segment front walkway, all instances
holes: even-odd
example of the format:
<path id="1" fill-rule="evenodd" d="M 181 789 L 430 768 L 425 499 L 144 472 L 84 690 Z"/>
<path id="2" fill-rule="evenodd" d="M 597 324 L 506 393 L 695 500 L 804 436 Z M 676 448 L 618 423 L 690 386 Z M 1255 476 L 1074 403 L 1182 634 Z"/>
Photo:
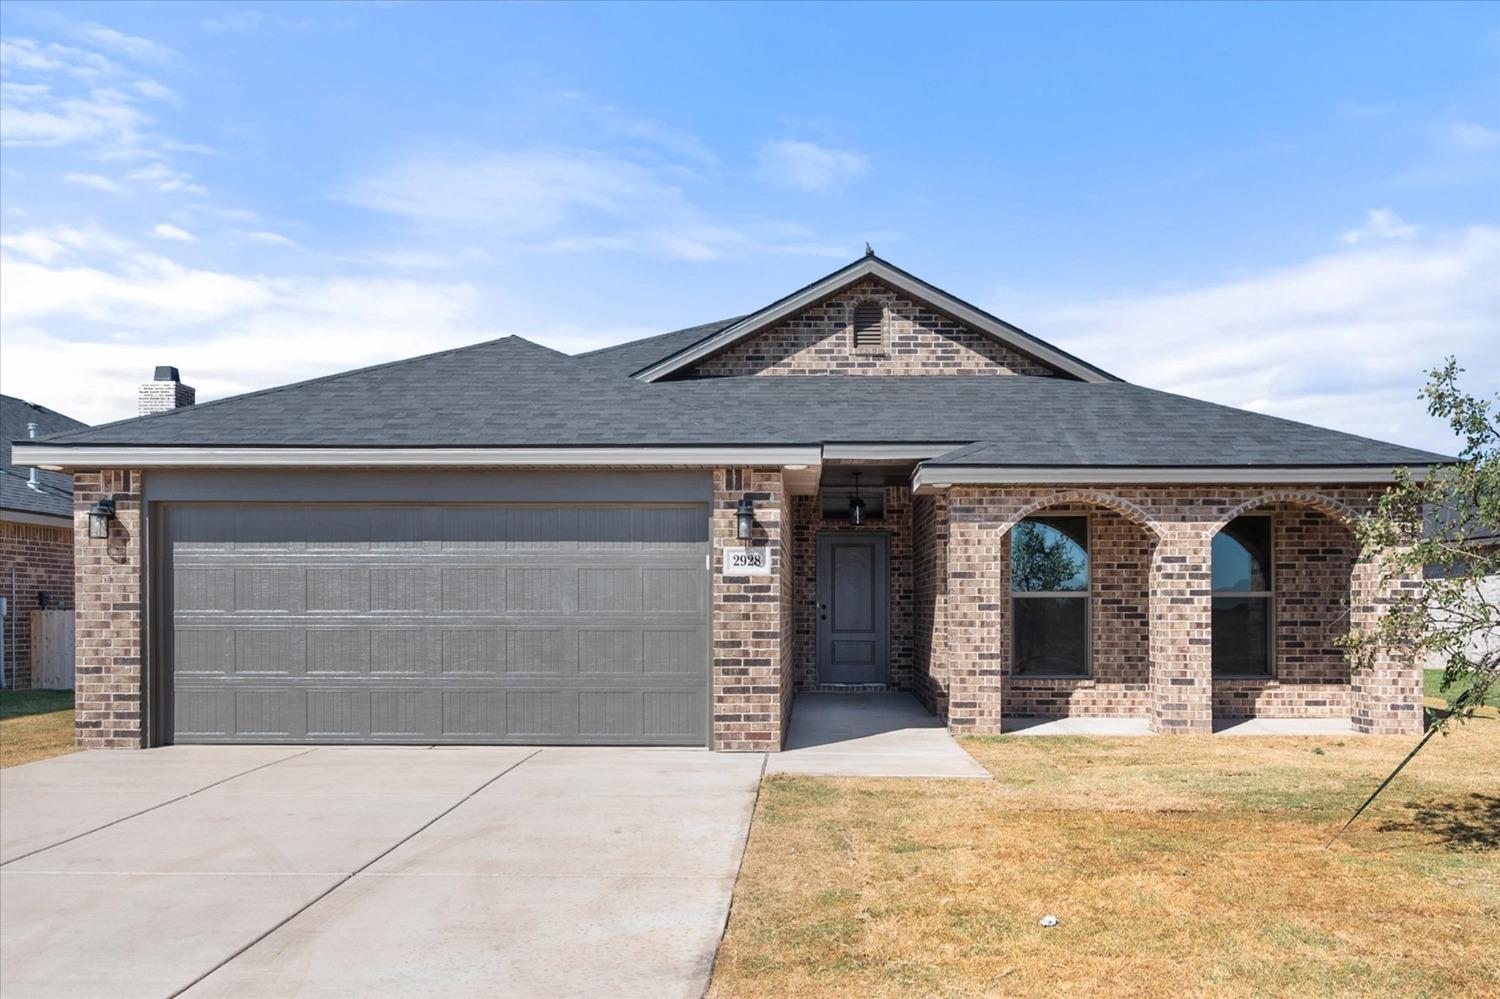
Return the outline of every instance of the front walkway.
<path id="1" fill-rule="evenodd" d="M 1008 735 L 1029 736 L 1099 736 L 1129 737 L 1155 735 L 1151 728 L 1149 719 L 1124 717 L 1010 717 L 1003 718 L 1003 732 Z M 1348 718 L 1218 718 L 1213 721 L 1213 735 L 1309 736 L 1314 735 L 1352 735 L 1359 734 Z"/>
<path id="2" fill-rule="evenodd" d="M 171 747 L 161 750 L 81 753 L 0 771 L 0 993 L 7 998 L 233 996 L 555 996 L 700 997 L 707 986 L 748 831 L 764 756 L 685 750 L 371 747 L 365 748 Z"/>
<path id="3" fill-rule="evenodd" d="M 828 776 L 974 778 L 987 780 L 991 775 L 957 744 L 942 722 L 908 693 L 806 693 L 796 696 L 784 751 L 767 756 L 767 773 Z"/>

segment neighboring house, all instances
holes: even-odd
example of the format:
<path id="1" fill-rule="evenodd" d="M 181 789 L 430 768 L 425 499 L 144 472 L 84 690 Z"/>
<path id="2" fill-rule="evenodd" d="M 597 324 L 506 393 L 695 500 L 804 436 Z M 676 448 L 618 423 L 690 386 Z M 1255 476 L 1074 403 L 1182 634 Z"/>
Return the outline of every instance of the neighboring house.
<path id="1" fill-rule="evenodd" d="M 1207 733 L 1216 717 L 1340 717 L 1369 733 L 1413 733 L 1422 726 L 1420 669 L 1381 661 L 1352 678 L 1334 638 L 1390 600 L 1346 527 L 1389 483 L 1392 468 L 1448 461 L 1433 454 L 1133 386 L 869 255 L 752 314 L 573 357 L 512 337 L 48 438 L 16 449 L 25 461 L 74 472 L 80 516 L 101 502 L 99 533 L 80 547 L 79 740 L 89 747 L 182 742 L 478 742 L 707 745 L 720 750 L 780 749 L 796 690 L 910 689 L 960 733 L 997 733 L 1011 715 L 1132 716 L 1162 732 Z M 162 404 L 181 403 L 169 378 Z"/>
<path id="2" fill-rule="evenodd" d="M 7 602 L 3 642 L 4 686 L 20 688 L 31 687 L 33 679 L 30 611 L 45 607 L 63 609 L 73 607 L 73 546 L 74 542 L 72 477 L 68 474 L 12 465 L 11 440 L 83 428 L 86 424 L 20 399 L 0 394 L 0 594 Z"/>

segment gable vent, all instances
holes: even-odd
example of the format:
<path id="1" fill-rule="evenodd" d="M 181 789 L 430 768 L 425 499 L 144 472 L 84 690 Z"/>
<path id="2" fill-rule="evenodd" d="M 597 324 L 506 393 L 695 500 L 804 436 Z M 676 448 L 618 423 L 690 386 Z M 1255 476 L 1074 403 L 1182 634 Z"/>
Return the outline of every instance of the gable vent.
<path id="1" fill-rule="evenodd" d="M 856 351 L 880 351 L 883 347 L 883 326 L 884 310 L 881 303 L 874 301 L 862 301 L 855 306 L 853 318 L 853 341 Z"/>

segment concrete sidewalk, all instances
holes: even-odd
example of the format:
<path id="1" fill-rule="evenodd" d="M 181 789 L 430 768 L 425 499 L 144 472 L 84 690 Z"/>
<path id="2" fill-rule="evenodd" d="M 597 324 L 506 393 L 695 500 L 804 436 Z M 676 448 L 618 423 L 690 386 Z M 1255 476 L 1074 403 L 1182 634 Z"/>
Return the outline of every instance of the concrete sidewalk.
<path id="1" fill-rule="evenodd" d="M 750 822 L 763 756 L 667 750 L 473 748 L 342 748 L 176 747 L 128 754 L 82 753 L 6 771 L 1 825 L 25 828 L 7 848 L 19 858 L 0 867 L 0 993 L 12 997 L 219 995 L 248 996 L 564 995 L 699 996 L 706 986 Z M 124 772 L 128 800 L 90 806 Z M 78 813 L 71 825 L 60 821 L 70 800 Z"/>
<path id="2" fill-rule="evenodd" d="M 796 696 L 785 750 L 767 757 L 767 773 L 831 776 L 967 778 L 988 779 L 991 774 L 960 747 L 939 719 L 930 713 L 909 693 L 809 693 Z"/>

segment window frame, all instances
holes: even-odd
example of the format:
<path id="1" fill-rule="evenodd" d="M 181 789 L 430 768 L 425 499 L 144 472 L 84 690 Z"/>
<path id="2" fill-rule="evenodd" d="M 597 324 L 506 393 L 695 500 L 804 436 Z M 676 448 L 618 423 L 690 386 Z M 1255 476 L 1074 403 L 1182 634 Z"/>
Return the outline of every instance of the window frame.
<path id="1" fill-rule="evenodd" d="M 1262 518 L 1269 521 L 1267 552 L 1267 568 L 1270 588 L 1264 591 L 1244 590 L 1214 590 L 1210 581 L 1210 677 L 1214 680 L 1260 680 L 1277 679 L 1277 645 L 1278 631 L 1277 608 L 1277 550 L 1276 537 L 1277 521 L 1275 512 L 1261 510 L 1241 514 L 1233 519 Z M 1267 602 L 1267 634 L 1265 658 L 1265 671 L 1261 673 L 1219 673 L 1213 668 L 1212 653 L 1213 601 L 1219 598 L 1264 598 Z M 1225 523 L 1214 536 L 1218 536 L 1233 520 Z M 1212 550 L 1210 546 L 1210 578 L 1212 575 Z"/>
<path id="2" fill-rule="evenodd" d="M 1009 617 L 1010 651 L 1008 667 L 1010 679 L 1093 679 L 1093 606 L 1094 590 L 1092 540 L 1094 515 L 1092 511 L 1049 514 L 1039 511 L 1018 520 L 1007 534 L 1009 546 L 1007 553 L 1008 585 L 1011 600 Z M 1084 552 L 1087 559 L 1087 586 L 1081 590 L 1055 591 L 1016 591 L 1014 578 L 1013 547 L 1015 539 L 1015 529 L 1028 520 L 1062 519 L 1075 518 L 1084 520 L 1085 538 Z M 1015 601 L 1018 597 L 1023 599 L 1036 598 L 1070 598 L 1082 600 L 1084 604 L 1084 662 L 1082 672 L 1018 672 L 1017 667 L 1018 645 L 1016 635 L 1018 624 Z"/>

